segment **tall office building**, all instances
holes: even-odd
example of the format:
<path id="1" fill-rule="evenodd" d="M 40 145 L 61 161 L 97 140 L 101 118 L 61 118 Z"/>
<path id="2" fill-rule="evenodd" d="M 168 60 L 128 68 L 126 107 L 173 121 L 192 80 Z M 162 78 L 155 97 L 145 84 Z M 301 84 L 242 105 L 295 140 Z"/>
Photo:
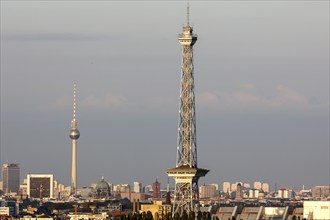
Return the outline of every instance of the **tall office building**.
<path id="1" fill-rule="evenodd" d="M 133 191 L 137 193 L 141 192 L 141 183 L 136 181 L 134 182 L 133 183 Z"/>
<path id="2" fill-rule="evenodd" d="M 217 192 L 216 186 L 212 184 L 208 185 L 203 185 L 199 187 L 200 198 L 213 198 L 216 194 L 216 190 Z"/>
<path id="3" fill-rule="evenodd" d="M 262 185 L 261 189 L 265 192 L 269 192 L 269 184 L 267 183 L 262 183 Z"/>
<path id="4" fill-rule="evenodd" d="M 254 183 L 254 188 L 256 189 L 260 189 L 258 190 L 262 189 L 262 183 L 258 181 L 257 181 L 255 182 Z"/>
<path id="5" fill-rule="evenodd" d="M 77 161 L 76 156 L 77 154 L 76 149 L 77 145 L 77 141 L 80 136 L 80 133 L 78 129 L 77 130 L 76 111 L 76 83 L 74 83 L 74 90 L 73 99 L 74 97 L 73 104 L 73 119 L 71 123 L 71 132 L 70 130 L 69 137 L 71 138 L 72 142 L 72 171 L 71 178 L 72 176 L 71 183 L 71 194 L 77 194 Z"/>
<path id="6" fill-rule="evenodd" d="M 191 211 L 198 211 L 199 203 L 199 191 L 198 182 L 199 178 L 205 176 L 209 170 L 198 168 L 197 163 L 196 123 L 195 110 L 194 76 L 193 53 L 193 46 L 197 40 L 197 36 L 193 33 L 193 29 L 189 22 L 189 5 L 187 8 L 187 23 L 183 28 L 183 33 L 179 35 L 178 39 L 182 47 L 182 56 L 181 75 L 180 92 L 179 111 L 178 134 L 177 152 L 176 167 L 166 171 L 169 177 L 173 177 L 175 181 L 175 188 L 173 205 L 173 209 L 172 213 L 181 213 L 185 210 L 188 214 Z"/>
<path id="7" fill-rule="evenodd" d="M 224 193 L 229 192 L 231 191 L 231 186 L 230 182 L 223 182 L 223 192 L 226 192 Z"/>
<path id="8" fill-rule="evenodd" d="M 239 201 L 242 200 L 243 196 L 242 188 L 242 184 L 240 183 L 238 183 L 236 187 L 236 195 L 235 200 Z"/>
<path id="9" fill-rule="evenodd" d="M 11 192 L 17 193 L 19 192 L 20 182 L 20 169 L 19 164 L 11 163 L 6 163 L 2 165 L 3 183 L 3 192 L 6 193 L 13 193 Z"/>

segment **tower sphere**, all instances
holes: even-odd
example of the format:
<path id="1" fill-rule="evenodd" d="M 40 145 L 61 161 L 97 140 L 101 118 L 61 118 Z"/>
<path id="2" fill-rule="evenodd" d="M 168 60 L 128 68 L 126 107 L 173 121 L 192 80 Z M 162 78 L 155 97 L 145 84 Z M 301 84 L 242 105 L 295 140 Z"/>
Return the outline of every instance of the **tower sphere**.
<path id="1" fill-rule="evenodd" d="M 80 133 L 78 129 L 72 129 L 69 134 L 69 136 L 72 140 L 76 140 L 80 137 Z"/>

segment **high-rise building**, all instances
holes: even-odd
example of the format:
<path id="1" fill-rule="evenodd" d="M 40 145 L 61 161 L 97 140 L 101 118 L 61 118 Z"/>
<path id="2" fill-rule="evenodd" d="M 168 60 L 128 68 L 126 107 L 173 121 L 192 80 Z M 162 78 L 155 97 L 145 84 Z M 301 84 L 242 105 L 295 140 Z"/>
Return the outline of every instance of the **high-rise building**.
<path id="1" fill-rule="evenodd" d="M 233 192 L 237 190 L 237 185 L 240 184 L 242 186 L 243 185 L 242 182 L 234 182 L 236 183 L 232 183 L 231 186 L 231 191 Z"/>
<path id="2" fill-rule="evenodd" d="M 133 184 L 133 192 L 134 192 L 138 193 L 141 192 L 141 183 L 140 182 L 136 182 L 136 180 Z"/>
<path id="3" fill-rule="evenodd" d="M 54 183 L 53 178 L 53 174 L 28 174 L 27 177 L 27 195 L 31 198 L 40 198 L 41 200 L 44 198 L 53 198 Z"/>
<path id="4" fill-rule="evenodd" d="M 160 182 L 158 182 L 157 178 L 156 180 L 153 184 L 153 198 L 161 198 L 160 186 Z"/>
<path id="5" fill-rule="evenodd" d="M 3 192 L 6 193 L 17 193 L 19 192 L 20 184 L 20 169 L 19 164 L 11 163 L 6 163 L 2 165 L 3 183 Z"/>
<path id="6" fill-rule="evenodd" d="M 259 190 L 262 189 L 262 183 L 258 181 L 257 181 L 255 182 L 254 183 L 254 188 Z"/>
<path id="7" fill-rule="evenodd" d="M 76 149 L 77 145 L 77 141 L 80 136 L 80 133 L 78 129 L 77 130 L 76 111 L 76 83 L 74 83 L 73 102 L 73 119 L 71 123 L 71 132 L 70 130 L 69 137 L 71 138 L 72 142 L 72 164 L 71 183 L 71 194 L 77 194 L 77 161 L 76 156 L 77 154 Z"/>
<path id="8" fill-rule="evenodd" d="M 243 186 L 246 190 L 247 189 L 251 188 L 251 185 L 248 183 L 244 183 Z"/>
<path id="9" fill-rule="evenodd" d="M 178 135 L 177 154 L 176 167 L 171 169 L 167 169 L 168 176 L 173 177 L 175 181 L 175 188 L 173 206 L 173 213 L 180 213 L 185 210 L 188 214 L 191 211 L 197 211 L 199 204 L 199 191 L 198 182 L 199 178 L 205 176 L 209 170 L 198 168 L 197 163 L 196 123 L 195 110 L 194 76 L 193 53 L 193 46 L 197 40 L 197 36 L 193 33 L 193 29 L 189 22 L 189 5 L 187 8 L 187 23 L 183 28 L 183 33 L 179 35 L 179 41 L 182 46 L 182 57 L 181 74 L 180 93 L 179 112 Z"/>
<path id="10" fill-rule="evenodd" d="M 211 198 L 215 196 L 216 194 L 216 186 L 212 184 L 208 185 L 203 185 L 199 187 L 200 198 Z"/>
<path id="11" fill-rule="evenodd" d="M 230 189 L 231 185 L 230 182 L 223 182 L 223 192 L 225 192 L 226 193 L 231 191 L 231 187 Z"/>
<path id="12" fill-rule="evenodd" d="M 316 198 L 329 197 L 330 195 L 330 186 L 314 186 L 314 188 L 313 186 L 311 190 L 312 196 L 312 197 Z"/>
<path id="13" fill-rule="evenodd" d="M 265 192 L 269 192 L 269 184 L 267 183 L 262 183 L 262 185 L 261 189 Z"/>
<path id="14" fill-rule="evenodd" d="M 238 201 L 243 199 L 242 184 L 240 183 L 238 183 L 236 189 L 236 195 L 235 200 L 237 200 Z"/>

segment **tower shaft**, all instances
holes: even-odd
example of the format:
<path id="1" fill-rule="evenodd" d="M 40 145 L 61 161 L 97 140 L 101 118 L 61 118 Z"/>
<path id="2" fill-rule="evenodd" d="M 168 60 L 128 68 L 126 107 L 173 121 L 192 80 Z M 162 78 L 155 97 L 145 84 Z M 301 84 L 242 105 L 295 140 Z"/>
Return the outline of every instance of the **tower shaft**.
<path id="1" fill-rule="evenodd" d="M 72 163 L 71 184 L 71 194 L 76 194 L 77 190 L 77 165 L 76 152 L 77 140 L 72 139 Z"/>
<path id="2" fill-rule="evenodd" d="M 73 99 L 74 97 L 73 104 L 73 118 L 71 124 L 71 130 L 69 134 L 70 139 L 71 137 L 72 143 L 72 163 L 71 182 L 71 194 L 72 194 L 76 195 L 77 191 L 77 157 L 76 159 L 77 151 L 77 141 L 80 136 L 80 133 L 78 129 L 77 129 L 76 110 L 76 83 L 74 83 L 74 90 Z"/>
<path id="3" fill-rule="evenodd" d="M 196 128 L 195 105 L 194 83 L 193 70 L 193 45 L 183 45 L 182 54 L 181 78 L 180 89 L 180 98 L 179 115 L 178 132 L 178 136 L 177 157 L 176 166 L 187 165 L 190 167 L 197 167 L 197 157 L 196 134 Z"/>
<path id="4" fill-rule="evenodd" d="M 179 35 L 179 41 L 182 46 L 182 58 L 181 73 L 180 92 L 179 111 L 178 134 L 177 152 L 176 167 L 171 169 L 167 169 L 168 176 L 173 177 L 175 181 L 175 188 L 173 206 L 173 214 L 177 212 L 181 214 L 184 210 L 188 213 L 191 211 L 197 211 L 197 206 L 199 205 L 198 178 L 205 176 L 208 170 L 199 168 L 197 166 L 197 154 L 196 131 L 195 95 L 194 90 L 194 76 L 193 53 L 193 46 L 197 40 L 197 36 L 193 34 L 193 29 L 189 23 L 189 9 L 187 12 L 187 23 L 183 28 L 183 33 Z"/>

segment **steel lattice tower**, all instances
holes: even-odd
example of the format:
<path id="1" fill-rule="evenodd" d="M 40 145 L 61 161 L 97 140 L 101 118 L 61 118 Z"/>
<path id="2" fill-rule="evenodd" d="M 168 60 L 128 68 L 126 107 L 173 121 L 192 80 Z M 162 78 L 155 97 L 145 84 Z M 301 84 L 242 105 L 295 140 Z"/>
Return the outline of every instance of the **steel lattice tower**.
<path id="1" fill-rule="evenodd" d="M 73 119 L 71 123 L 71 130 L 69 134 L 70 139 L 71 137 L 72 143 L 72 169 L 71 190 L 71 194 L 72 194 L 76 195 L 77 191 L 77 166 L 76 151 L 77 141 L 80 136 L 80 133 L 78 129 L 77 129 L 76 110 L 76 83 L 74 83 L 74 88 L 73 99 L 74 97 L 73 104 Z"/>
<path id="2" fill-rule="evenodd" d="M 203 169 L 197 167 L 197 155 L 196 132 L 195 98 L 194 89 L 194 77 L 193 54 L 193 46 L 197 40 L 197 35 L 193 34 L 193 29 L 189 22 L 189 5 L 187 8 L 187 23 L 183 28 L 183 33 L 179 35 L 178 39 L 182 47 L 182 58 L 181 73 L 180 94 L 179 113 L 178 132 L 177 157 L 176 163 L 176 167 L 171 169 L 167 169 L 168 176 L 173 177 L 175 181 L 175 189 L 173 205 L 173 214 L 177 212 L 181 214 L 184 210 L 188 213 L 190 211 L 197 211 L 197 206 L 199 205 L 198 178 L 205 176 L 209 170 Z"/>

